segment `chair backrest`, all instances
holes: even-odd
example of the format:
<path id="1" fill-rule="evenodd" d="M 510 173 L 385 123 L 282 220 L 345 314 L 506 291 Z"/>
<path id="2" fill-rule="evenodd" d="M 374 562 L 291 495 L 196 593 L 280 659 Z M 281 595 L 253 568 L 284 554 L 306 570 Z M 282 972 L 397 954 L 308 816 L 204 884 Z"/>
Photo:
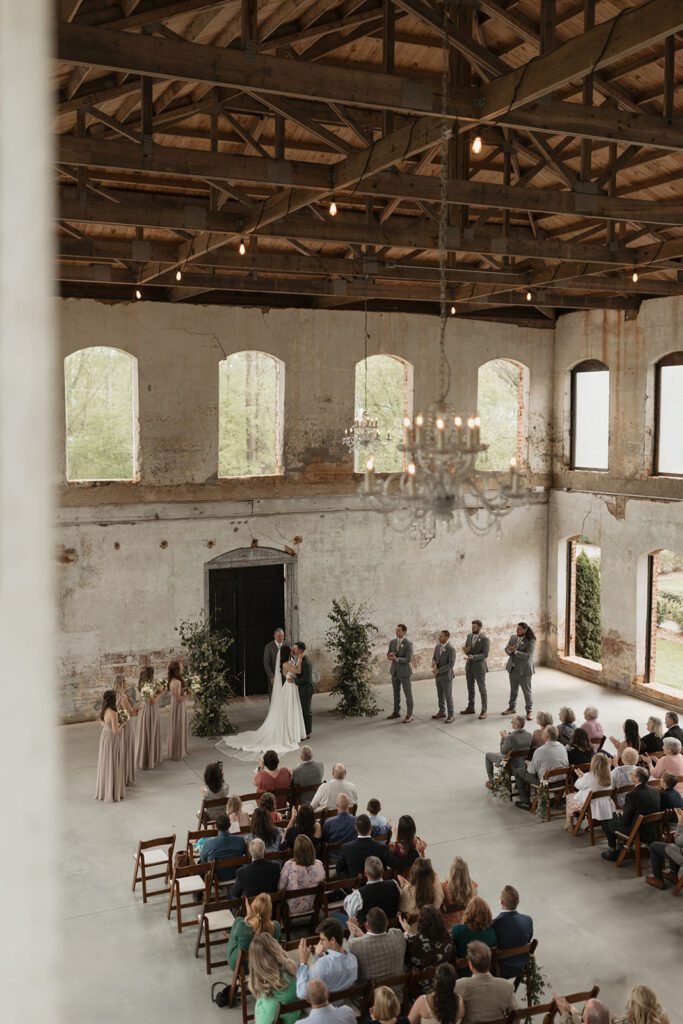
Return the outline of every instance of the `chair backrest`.
<path id="1" fill-rule="evenodd" d="M 227 804 L 227 797 L 218 797 L 220 798 L 204 799 L 202 801 L 199 816 L 200 825 L 209 827 L 213 824 L 209 817 L 209 812 L 213 810 L 220 810 L 225 811 Z"/>
<path id="2" fill-rule="evenodd" d="M 138 847 L 139 852 L 149 848 L 162 847 L 169 847 L 169 856 L 175 844 L 176 834 L 147 840 L 140 840 Z"/>
<path id="3" fill-rule="evenodd" d="M 666 812 L 661 811 L 646 815 L 638 815 L 629 834 L 625 845 L 627 850 L 639 836 L 642 826 L 647 824 L 662 823 Z"/>
<path id="4" fill-rule="evenodd" d="M 319 784 L 311 784 L 303 786 L 299 786 L 293 783 L 291 789 L 291 801 L 293 805 L 300 806 L 302 796 L 315 794 L 319 788 Z"/>
<path id="5" fill-rule="evenodd" d="M 213 860 L 202 864 L 192 864 L 185 866 L 174 866 L 172 885 L 179 879 L 190 876 L 200 876 L 204 878 L 207 891 L 209 891 L 213 880 L 214 864 Z"/>
<path id="6" fill-rule="evenodd" d="M 187 836 L 186 846 L 185 848 L 189 858 L 192 860 L 194 853 L 194 843 L 199 840 L 204 840 L 208 838 L 213 838 L 218 836 L 218 832 L 216 828 L 203 828 L 205 829 L 189 830 Z"/>
<path id="7" fill-rule="evenodd" d="M 503 960 L 525 955 L 529 956 L 534 954 L 538 944 L 538 940 L 534 939 L 529 943 L 523 946 L 501 949 L 497 949 L 495 959 L 497 964 Z"/>
<path id="8" fill-rule="evenodd" d="M 522 1020 L 531 1013 L 535 1013 L 541 1010 L 545 1011 L 548 1015 L 544 1019 L 544 1024 L 552 1024 L 559 1012 L 556 1002 L 553 998 L 551 1003 L 536 1007 L 522 1009 L 515 1012 L 514 1020 Z M 589 999 L 595 999 L 599 995 L 600 989 L 596 984 L 591 990 L 587 991 L 572 993 L 565 996 L 566 1001 L 571 1004 L 585 1003 Z"/>
<path id="9" fill-rule="evenodd" d="M 531 754 L 531 747 L 528 748 L 511 751 L 505 756 L 505 760 L 508 761 L 519 758 L 529 759 Z"/>
<path id="10" fill-rule="evenodd" d="M 548 788 L 555 790 L 562 788 L 568 788 L 569 784 L 569 777 L 573 769 L 570 767 L 560 767 L 552 769 L 547 769 L 542 779 L 548 783 Z"/>
<path id="11" fill-rule="evenodd" d="M 304 912 L 307 916 L 320 906 L 325 883 L 321 882 L 313 886 L 305 888 L 292 890 L 282 890 L 282 895 L 283 909 L 286 908 L 286 913 L 293 914 L 289 909 L 289 904 L 292 900 L 308 897 L 313 897 L 314 901 L 311 910 Z"/>

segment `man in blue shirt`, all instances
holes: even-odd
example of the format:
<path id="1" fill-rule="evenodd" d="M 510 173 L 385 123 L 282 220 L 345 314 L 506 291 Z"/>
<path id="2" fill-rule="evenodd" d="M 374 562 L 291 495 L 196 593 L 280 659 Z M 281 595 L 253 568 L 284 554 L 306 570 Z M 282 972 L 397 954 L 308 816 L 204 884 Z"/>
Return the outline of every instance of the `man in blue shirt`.
<path id="1" fill-rule="evenodd" d="M 493 921 L 493 925 L 497 938 L 497 945 L 500 950 L 517 948 L 530 944 L 533 936 L 533 921 L 530 916 L 518 912 L 519 893 L 512 885 L 505 885 L 501 893 L 501 911 Z M 522 954 L 518 956 L 501 959 L 499 963 L 499 976 L 507 979 L 519 977 L 525 969 L 528 963 L 528 954 Z"/>
<path id="2" fill-rule="evenodd" d="M 336 802 L 337 814 L 325 821 L 322 830 L 322 840 L 326 843 L 347 843 L 357 838 L 357 828 L 356 817 L 348 812 L 352 802 L 346 794 L 338 794 Z"/>
<path id="3" fill-rule="evenodd" d="M 300 963 L 297 970 L 296 983 L 297 999 L 306 999 L 309 981 L 316 979 L 323 981 L 332 995 L 355 984 L 358 977 L 358 962 L 356 957 L 343 948 L 344 929 L 340 922 L 333 918 L 327 918 L 316 928 L 320 938 L 314 951 L 302 938 L 299 948 Z"/>
<path id="4" fill-rule="evenodd" d="M 199 862 L 204 863 L 217 860 L 234 859 L 245 856 L 246 851 L 245 842 L 241 835 L 229 833 L 230 821 L 225 813 L 219 813 L 216 818 L 215 824 L 219 834 L 215 837 L 204 840 L 199 857 Z M 236 868 L 226 868 L 218 871 L 217 876 L 220 882 L 231 881 L 235 878 Z"/>

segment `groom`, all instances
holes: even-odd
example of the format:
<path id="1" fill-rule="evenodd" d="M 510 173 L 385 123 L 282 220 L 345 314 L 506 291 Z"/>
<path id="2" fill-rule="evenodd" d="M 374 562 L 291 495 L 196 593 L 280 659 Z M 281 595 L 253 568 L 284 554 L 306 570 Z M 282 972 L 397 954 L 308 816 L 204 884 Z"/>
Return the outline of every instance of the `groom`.
<path id="1" fill-rule="evenodd" d="M 312 709 L 311 704 L 314 691 L 312 669 L 311 663 L 306 653 L 306 644 L 298 640 L 292 647 L 292 655 L 296 657 L 301 667 L 301 673 L 294 678 L 299 690 L 299 694 L 306 732 L 306 739 L 310 738 L 312 730 Z"/>

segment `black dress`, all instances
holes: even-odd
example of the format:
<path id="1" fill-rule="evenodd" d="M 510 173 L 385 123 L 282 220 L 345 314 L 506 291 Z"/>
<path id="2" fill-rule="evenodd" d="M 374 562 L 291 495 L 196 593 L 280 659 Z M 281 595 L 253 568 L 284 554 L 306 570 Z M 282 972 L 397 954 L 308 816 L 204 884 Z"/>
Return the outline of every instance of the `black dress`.
<path id="1" fill-rule="evenodd" d="M 663 739 L 657 736 L 653 733 L 648 733 L 645 737 L 642 738 L 640 745 L 640 754 L 650 754 L 663 751 Z"/>
<path id="2" fill-rule="evenodd" d="M 570 766 L 580 765 L 586 763 L 590 763 L 593 755 L 593 752 L 584 751 L 574 747 L 568 746 L 567 751 L 568 761 Z"/>

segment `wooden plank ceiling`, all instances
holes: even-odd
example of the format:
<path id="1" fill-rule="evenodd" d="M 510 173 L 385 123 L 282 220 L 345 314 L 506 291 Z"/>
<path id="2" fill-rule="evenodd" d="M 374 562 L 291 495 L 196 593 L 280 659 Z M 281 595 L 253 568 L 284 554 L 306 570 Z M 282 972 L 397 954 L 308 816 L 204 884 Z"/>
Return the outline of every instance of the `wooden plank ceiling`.
<path id="1" fill-rule="evenodd" d="M 57 275 L 63 296 L 224 304 L 396 310 L 439 313 L 440 301 L 438 249 L 443 111 L 448 121 L 446 263 L 448 308 L 458 315 L 546 327 L 564 310 L 598 308 L 621 309 L 634 316 L 643 298 L 683 293 L 683 0 L 446 0 L 446 41 L 442 4 L 422 0 L 59 0 L 56 62 L 55 165 L 59 193 Z M 448 61 L 448 95 L 442 97 L 443 61 Z"/>

